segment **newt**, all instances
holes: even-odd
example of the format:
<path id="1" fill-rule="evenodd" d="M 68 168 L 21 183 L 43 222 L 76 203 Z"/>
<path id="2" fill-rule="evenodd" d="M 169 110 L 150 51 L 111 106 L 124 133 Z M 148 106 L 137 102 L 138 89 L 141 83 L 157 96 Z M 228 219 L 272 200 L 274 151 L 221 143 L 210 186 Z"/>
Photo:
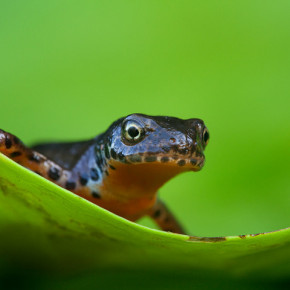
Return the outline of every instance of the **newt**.
<path id="1" fill-rule="evenodd" d="M 173 117 L 161 116 L 150 116 L 142 114 L 131 114 L 116 121 L 103 133 L 87 141 L 40 144 L 29 148 L 17 137 L 0 129 L 0 152 L 7 156 L 19 164 L 62 187 L 86 199 L 95 204 L 131 221 L 135 221 L 144 216 L 150 216 L 162 230 L 177 233 L 184 234 L 185 232 L 180 224 L 161 199 L 157 197 L 158 189 L 166 182 L 178 174 L 188 171 L 198 171 L 203 167 L 205 159 L 204 152 L 209 140 L 209 131 L 201 119 L 189 119 L 185 120 Z"/>

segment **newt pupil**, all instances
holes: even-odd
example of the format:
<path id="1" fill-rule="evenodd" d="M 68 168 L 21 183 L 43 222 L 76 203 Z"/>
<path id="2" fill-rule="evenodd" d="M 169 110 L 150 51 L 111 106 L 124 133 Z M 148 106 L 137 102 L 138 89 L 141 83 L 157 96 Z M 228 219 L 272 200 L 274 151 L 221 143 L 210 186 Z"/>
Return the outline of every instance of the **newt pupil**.
<path id="1" fill-rule="evenodd" d="M 139 135 L 139 131 L 135 126 L 131 126 L 128 130 L 128 134 L 133 138 L 137 137 Z"/>
<path id="2" fill-rule="evenodd" d="M 204 141 L 206 144 L 209 138 L 209 133 L 206 131 L 204 135 Z"/>

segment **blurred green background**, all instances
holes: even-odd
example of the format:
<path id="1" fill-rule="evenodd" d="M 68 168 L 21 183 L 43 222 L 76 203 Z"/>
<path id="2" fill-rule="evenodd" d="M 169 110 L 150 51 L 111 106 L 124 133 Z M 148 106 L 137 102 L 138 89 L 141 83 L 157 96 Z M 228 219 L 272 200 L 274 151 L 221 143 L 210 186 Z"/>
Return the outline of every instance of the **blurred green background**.
<path id="1" fill-rule="evenodd" d="M 206 151 L 207 164 L 201 172 L 184 174 L 172 180 L 162 188 L 161 195 L 191 234 L 203 236 L 233 235 L 271 231 L 287 227 L 290 223 L 289 153 L 290 137 L 289 95 L 290 91 L 290 1 L 253 1 L 105 1 L 101 0 L 65 1 L 58 0 L 42 1 L 37 0 L 16 1 L 0 0 L 0 128 L 14 133 L 27 143 L 50 140 L 80 140 L 92 137 L 103 131 L 117 118 L 135 112 L 153 115 L 165 115 L 187 118 L 197 117 L 203 119 L 209 128 L 211 139 Z M 152 226 L 151 222 L 145 219 L 141 223 Z"/>

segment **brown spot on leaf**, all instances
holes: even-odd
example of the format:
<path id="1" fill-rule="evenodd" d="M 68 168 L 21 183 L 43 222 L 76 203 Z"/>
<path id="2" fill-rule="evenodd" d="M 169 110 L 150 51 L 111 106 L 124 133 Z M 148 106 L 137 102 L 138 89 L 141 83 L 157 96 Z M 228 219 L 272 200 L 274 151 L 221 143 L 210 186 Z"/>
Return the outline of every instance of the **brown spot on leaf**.
<path id="1" fill-rule="evenodd" d="M 217 242 L 221 242 L 226 241 L 226 237 L 202 237 L 190 236 L 189 239 L 189 241 L 204 242 L 210 242 L 212 243 Z"/>

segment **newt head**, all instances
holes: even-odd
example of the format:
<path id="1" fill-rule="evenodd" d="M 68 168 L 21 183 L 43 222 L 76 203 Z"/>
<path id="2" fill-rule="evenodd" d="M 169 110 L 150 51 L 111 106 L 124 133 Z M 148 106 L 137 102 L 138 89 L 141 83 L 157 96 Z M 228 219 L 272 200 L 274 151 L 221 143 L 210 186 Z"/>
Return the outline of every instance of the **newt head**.
<path id="1" fill-rule="evenodd" d="M 133 114 L 115 121 L 102 136 L 103 142 L 102 146 L 106 160 L 109 165 L 109 177 L 104 180 L 106 187 L 110 186 L 110 192 L 115 191 L 125 191 L 128 195 L 132 191 L 137 195 L 143 193 L 155 193 L 165 182 L 181 172 L 190 171 L 198 171 L 203 167 L 205 159 L 204 152 L 209 140 L 209 133 L 203 121 L 199 119 L 191 119 L 183 120 L 175 117 L 157 116 L 149 116 L 141 114 Z M 116 190 L 112 189 L 116 186 Z"/>

